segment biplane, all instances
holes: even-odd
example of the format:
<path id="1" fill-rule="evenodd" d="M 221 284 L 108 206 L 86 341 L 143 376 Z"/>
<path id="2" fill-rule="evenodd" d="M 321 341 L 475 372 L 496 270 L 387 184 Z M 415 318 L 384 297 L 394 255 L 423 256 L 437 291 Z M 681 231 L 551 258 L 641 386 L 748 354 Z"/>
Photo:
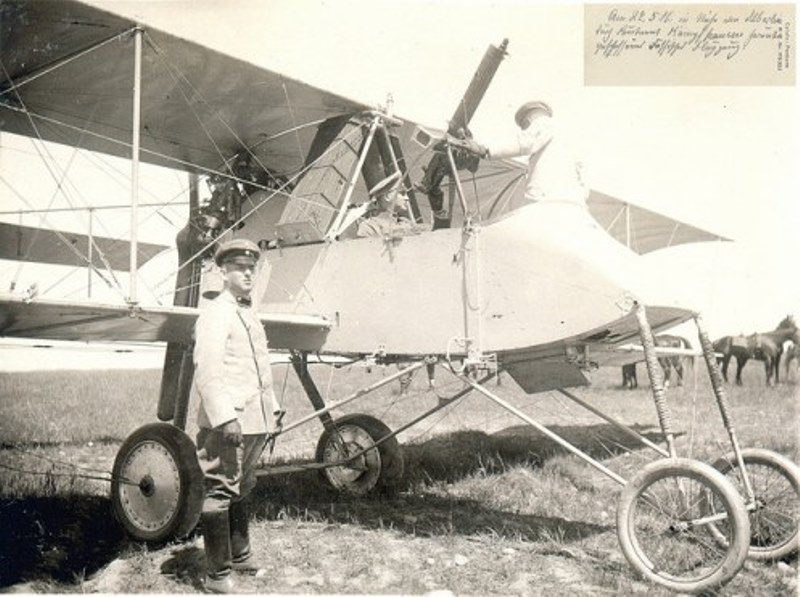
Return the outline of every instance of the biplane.
<path id="1" fill-rule="evenodd" d="M 113 13 L 70 0 L 5 0 L 0 7 L 0 131 L 131 159 L 131 212 L 138 206 L 137 173 L 141 161 L 189 173 L 189 218 L 176 240 L 179 260 L 172 306 L 145 306 L 137 299 L 136 269 L 157 247 L 139 244 L 133 227 L 126 264 L 107 256 L 108 244 L 85 237 L 70 243 L 88 268 L 129 270 L 131 283 L 124 305 L 0 294 L 0 334 L 9 337 L 67 340 L 167 343 L 157 421 L 135 431 L 122 445 L 114 465 L 111 495 L 119 521 L 136 539 L 158 541 L 187 535 L 198 523 L 203 490 L 192 441 L 185 433 L 192 368 L 192 327 L 200 306 L 218 290 L 209 257 L 218 242 L 239 236 L 262 246 L 262 282 L 255 295 L 272 350 L 287 352 L 315 413 L 284 425 L 281 434 L 316 419 L 324 426 L 316 451 L 318 467 L 335 488 L 359 495 L 396 483 L 405 466 L 396 434 L 470 392 L 479 392 L 622 485 L 617 521 L 620 544 L 631 565 L 646 578 L 678 591 L 699 592 L 724 584 L 736 574 L 747 555 L 764 559 L 782 557 L 798 548 L 797 517 L 791 506 L 775 505 L 770 488 L 754 487 L 747 475 L 762 467 L 775 471 L 792 496 L 800 492 L 798 467 L 780 455 L 740 447 L 728 417 L 725 394 L 701 315 L 674 300 L 662 285 L 650 283 L 639 254 L 674 244 L 718 238 L 712 234 L 593 190 L 587 206 L 554 202 L 527 203 L 523 196 L 525 169 L 514 161 L 491 162 L 470 154 L 458 143 L 504 56 L 506 43 L 489 47 L 445 131 L 424 128 L 381 108 L 336 95 Z M 617 426 L 623 426 L 566 389 L 589 384 L 593 368 L 642 358 L 623 347 L 638 343 L 646 362 L 664 442 L 662 446 L 624 428 L 662 457 L 627 481 L 491 391 L 485 383 L 503 370 L 528 394 L 554 389 Z M 733 451 L 713 466 L 678 456 L 652 333 L 695 319 L 705 359 Z M 397 430 L 364 413 L 333 418 L 333 411 L 427 364 L 443 368 L 461 381 L 462 389 Z M 342 400 L 325 404 L 308 367 L 315 355 L 335 355 L 354 361 L 402 364 L 400 370 Z M 357 227 L 388 183 L 402 188 L 409 198 L 406 216 L 415 224 L 410 234 L 389 230 L 379 236 L 359 237 Z M 18 227 L 3 230 L 2 259 L 53 259 L 58 250 L 28 251 L 32 232 Z M 768 535 L 754 533 L 761 516 L 781 519 Z M 210 195 L 201 201 L 198 178 L 206 179 Z"/>

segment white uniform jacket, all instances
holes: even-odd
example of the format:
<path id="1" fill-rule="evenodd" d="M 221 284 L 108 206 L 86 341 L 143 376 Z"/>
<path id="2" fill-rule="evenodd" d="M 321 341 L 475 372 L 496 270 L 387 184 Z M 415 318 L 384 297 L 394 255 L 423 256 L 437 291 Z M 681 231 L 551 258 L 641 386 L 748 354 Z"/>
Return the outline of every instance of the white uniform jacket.
<path id="1" fill-rule="evenodd" d="M 494 159 L 527 156 L 529 161 L 525 197 L 532 201 L 545 201 L 552 200 L 573 202 L 584 206 L 590 191 L 584 181 L 582 164 L 576 160 L 563 136 L 557 131 L 553 118 L 538 116 L 527 129 L 521 130 L 513 141 L 488 147 L 490 159 Z"/>
<path id="2" fill-rule="evenodd" d="M 275 431 L 275 418 L 282 409 L 274 393 L 268 347 L 265 331 L 253 308 L 238 305 L 234 296 L 226 290 L 203 308 L 195 324 L 195 344 L 193 357 L 195 369 L 190 399 L 200 399 L 198 423 L 201 428 L 215 428 L 236 418 L 240 423 L 243 434 L 260 434 Z"/>

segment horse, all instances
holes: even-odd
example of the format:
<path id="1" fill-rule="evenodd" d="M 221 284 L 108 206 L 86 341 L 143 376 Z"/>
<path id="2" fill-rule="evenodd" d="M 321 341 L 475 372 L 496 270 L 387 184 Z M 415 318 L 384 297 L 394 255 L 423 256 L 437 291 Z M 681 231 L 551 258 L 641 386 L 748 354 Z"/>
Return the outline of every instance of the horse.
<path id="1" fill-rule="evenodd" d="M 671 371 L 675 370 L 677 377 L 677 386 L 683 386 L 684 370 L 684 363 L 685 357 L 682 355 L 670 355 L 663 356 L 658 359 L 664 371 L 665 377 L 665 384 L 668 386 L 671 380 Z M 687 339 L 681 336 L 662 334 L 655 337 L 655 345 L 658 347 L 668 348 L 691 349 L 692 345 Z"/>
<path id="2" fill-rule="evenodd" d="M 790 367 L 793 360 L 798 360 L 798 363 L 800 363 L 800 343 L 796 339 L 793 344 L 786 350 L 785 367 L 785 378 L 788 380 L 789 377 Z"/>
<path id="3" fill-rule="evenodd" d="M 673 368 L 678 376 L 677 385 L 682 387 L 684 372 L 683 364 L 684 358 L 682 355 L 668 355 L 657 358 L 664 372 L 665 384 L 668 388 L 671 380 L 671 373 Z M 688 340 L 680 336 L 665 334 L 661 334 L 654 337 L 655 347 L 691 349 L 692 345 Z M 638 387 L 638 382 L 636 372 L 636 363 L 630 363 L 622 366 L 622 374 L 623 378 L 622 387 L 628 389 L 633 389 Z"/>
<path id="4" fill-rule="evenodd" d="M 789 315 L 783 319 L 773 331 L 762 333 L 755 333 L 749 336 L 726 336 L 717 340 L 713 344 L 714 351 L 723 355 L 717 359 L 722 365 L 722 374 L 727 383 L 727 370 L 731 358 L 735 356 L 737 363 L 736 385 L 742 385 L 741 372 L 749 359 L 761 360 L 765 363 L 766 385 L 773 385 L 779 381 L 778 371 L 784 343 L 798 336 L 798 327 L 793 316 Z"/>

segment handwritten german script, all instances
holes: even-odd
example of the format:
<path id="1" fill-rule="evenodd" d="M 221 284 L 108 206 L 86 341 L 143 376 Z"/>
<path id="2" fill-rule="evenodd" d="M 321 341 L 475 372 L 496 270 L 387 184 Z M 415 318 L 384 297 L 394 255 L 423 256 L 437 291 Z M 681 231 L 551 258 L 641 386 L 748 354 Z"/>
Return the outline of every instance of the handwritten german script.
<path id="1" fill-rule="evenodd" d="M 585 81 L 587 85 L 793 85 L 795 80 L 794 41 L 795 10 L 792 4 L 690 4 L 676 5 L 656 4 L 596 5 L 585 5 L 584 35 Z"/>

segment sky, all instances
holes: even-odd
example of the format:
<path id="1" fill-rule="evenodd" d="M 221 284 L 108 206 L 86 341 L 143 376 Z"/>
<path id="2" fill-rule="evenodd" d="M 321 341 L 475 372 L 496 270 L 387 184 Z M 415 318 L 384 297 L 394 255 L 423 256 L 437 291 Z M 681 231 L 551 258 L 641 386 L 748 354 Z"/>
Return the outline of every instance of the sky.
<path id="1" fill-rule="evenodd" d="M 477 140 L 499 139 L 514 134 L 513 114 L 522 101 L 546 99 L 573 142 L 595 189 L 733 239 L 734 243 L 705 243 L 663 250 L 646 256 L 659 276 L 704 313 L 712 335 L 770 330 L 788 313 L 800 314 L 800 284 L 795 236 L 800 220 L 797 173 L 800 155 L 797 87 L 584 86 L 583 5 L 511 1 L 270 0 L 217 2 L 211 0 L 130 2 L 94 0 L 90 3 L 125 14 L 307 83 L 373 105 L 385 105 L 390 94 L 396 115 L 443 128 L 488 46 L 509 38 L 508 52 L 472 122 L 472 130 Z M 0 136 L 0 207 L 11 210 L 22 207 L 19 194 L 43 207 L 54 193 L 35 188 L 48 176 L 30 176 L 36 155 L 29 141 Z M 118 171 L 112 182 L 96 180 L 97 189 L 85 189 L 84 202 L 128 203 L 124 182 L 129 167 L 125 161 L 103 157 L 104 170 Z M 174 199 L 186 185 L 175 172 L 146 168 L 143 200 Z M 169 209 L 163 216 L 152 215 L 140 237 L 165 243 L 182 219 L 181 209 Z M 21 286 L 43 274 L 34 267 L 0 262 L 0 279 L 18 278 Z M 167 256 L 144 267 L 142 274 L 152 285 L 164 280 L 163 271 L 175 256 Z M 80 294 L 87 273 L 77 272 L 51 293 Z M 126 231 L 128 214 L 103 219 L 111 234 Z M 93 158 L 73 158 L 70 150 L 55 148 L 75 172 Z M 70 226 L 85 227 L 86 216 Z M 6 221 L 20 221 L 16 216 L 0 216 Z M 65 220 L 50 216 L 51 225 Z"/>

